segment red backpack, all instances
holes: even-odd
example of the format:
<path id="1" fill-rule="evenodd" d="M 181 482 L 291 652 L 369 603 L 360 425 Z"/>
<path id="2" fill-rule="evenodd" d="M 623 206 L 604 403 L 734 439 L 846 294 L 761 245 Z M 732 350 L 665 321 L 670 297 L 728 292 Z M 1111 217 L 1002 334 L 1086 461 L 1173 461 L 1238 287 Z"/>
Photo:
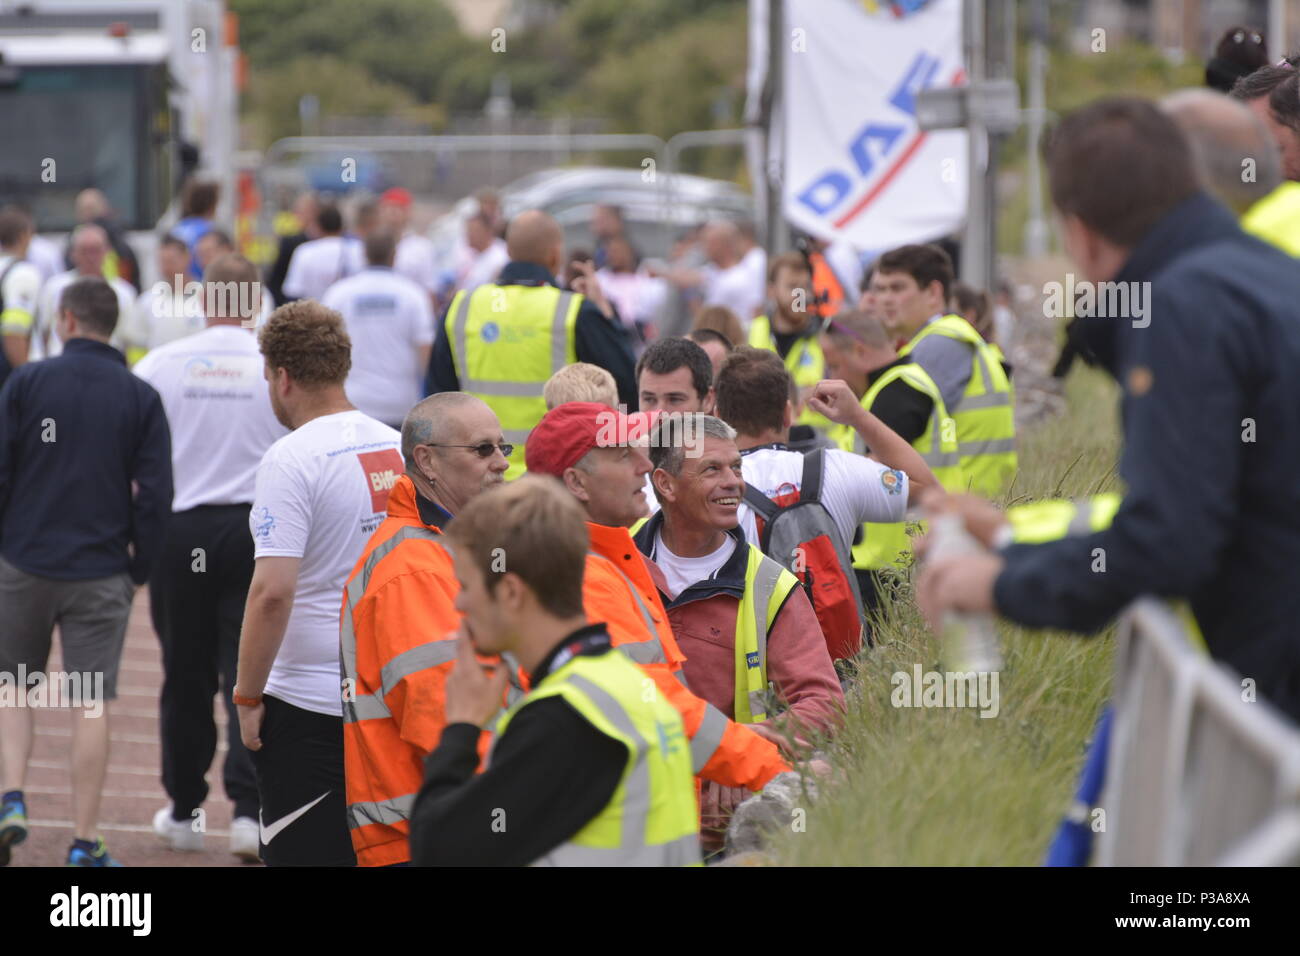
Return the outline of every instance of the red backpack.
<path id="1" fill-rule="evenodd" d="M 779 495 L 775 502 L 750 485 L 745 485 L 744 500 L 755 512 L 760 550 L 794 574 L 801 582 L 818 618 L 832 660 L 853 657 L 861 648 L 864 634 L 870 633 L 866 625 L 862 600 L 848 544 L 843 541 L 836 523 L 820 499 L 825 463 L 825 448 L 817 448 L 804 456 L 800 491 L 790 495 Z"/>

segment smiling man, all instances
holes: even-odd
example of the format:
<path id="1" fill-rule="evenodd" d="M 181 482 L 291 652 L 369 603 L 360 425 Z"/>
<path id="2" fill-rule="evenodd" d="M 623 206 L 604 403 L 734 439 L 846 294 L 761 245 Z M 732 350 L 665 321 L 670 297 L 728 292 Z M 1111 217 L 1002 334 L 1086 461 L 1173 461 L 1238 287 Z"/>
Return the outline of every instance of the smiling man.
<path id="1" fill-rule="evenodd" d="M 745 724 L 793 752 L 817 735 L 834 733 L 845 700 L 813 607 L 795 577 L 748 542 L 739 526 L 739 508 L 745 488 L 735 430 L 717 418 L 673 416 L 660 419 L 651 437 L 652 480 L 661 508 L 635 536 L 638 549 L 658 564 L 665 577 L 660 589 L 674 635 L 687 657 L 683 673 L 693 691 L 736 722 Z M 732 800 L 711 800 L 706 793 L 702 830 L 707 850 L 718 846 Z"/>

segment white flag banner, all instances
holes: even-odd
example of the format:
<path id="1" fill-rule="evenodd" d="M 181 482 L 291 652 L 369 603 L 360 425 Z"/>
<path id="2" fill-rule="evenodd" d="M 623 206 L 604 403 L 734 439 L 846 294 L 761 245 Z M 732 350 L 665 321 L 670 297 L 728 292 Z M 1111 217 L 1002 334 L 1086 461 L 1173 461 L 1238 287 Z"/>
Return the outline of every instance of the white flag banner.
<path id="1" fill-rule="evenodd" d="M 784 119 L 785 131 L 784 206 L 789 223 L 822 239 L 843 239 L 861 250 L 882 250 L 903 244 L 931 240 L 957 230 L 964 221 L 967 202 L 967 133 L 963 130 L 921 131 L 915 120 L 915 95 L 919 90 L 965 84 L 962 54 L 961 0 L 912 0 L 890 3 L 867 0 L 786 0 L 784 27 L 790 44 L 784 55 Z"/>

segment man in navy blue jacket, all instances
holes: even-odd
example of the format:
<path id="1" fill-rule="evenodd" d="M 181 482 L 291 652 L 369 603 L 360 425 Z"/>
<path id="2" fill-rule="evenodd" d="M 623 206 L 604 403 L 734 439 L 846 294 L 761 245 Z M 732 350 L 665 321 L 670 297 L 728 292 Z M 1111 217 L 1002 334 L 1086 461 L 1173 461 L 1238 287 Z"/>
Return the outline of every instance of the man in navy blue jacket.
<path id="1" fill-rule="evenodd" d="M 22 790 L 33 739 L 32 705 L 41 705 L 41 696 L 81 706 L 84 712 L 73 720 L 72 748 L 74 839 L 67 863 L 86 866 L 115 866 L 97 832 L 99 801 L 108 761 L 109 731 L 105 702 L 115 698 L 117 672 L 135 587 L 146 582 L 170 513 L 173 490 L 169 430 L 159 393 L 128 370 L 123 355 L 108 343 L 119 314 L 116 294 L 101 277 L 85 277 L 67 287 L 60 301 L 58 331 L 66 346 L 61 356 L 19 367 L 0 391 L 0 643 L 0 676 L 29 706 L 0 706 L 0 748 L 4 777 L 0 781 L 0 866 L 8 862 L 11 846 L 26 837 L 26 810 Z M 44 675 L 55 623 L 60 627 L 63 673 Z"/>
<path id="2" fill-rule="evenodd" d="M 1232 214 L 1200 190 L 1186 141 L 1173 122 L 1145 100 L 1122 98 L 1099 101 L 1068 116 L 1044 145 L 1054 204 L 1061 214 L 1066 248 L 1087 280 L 1113 307 L 1078 319 L 1079 342 L 1122 386 L 1123 450 L 1119 469 L 1127 489 L 1120 509 L 1105 530 L 1041 544 L 1011 544 L 996 554 L 937 562 L 922 575 L 919 597 L 930 615 L 945 609 L 992 610 L 1024 625 L 1082 631 L 1099 630 L 1137 596 L 1187 599 L 1211 654 L 1256 683 L 1259 694 L 1300 720 L 1300 362 L 1300 263 L 1240 230 Z"/>

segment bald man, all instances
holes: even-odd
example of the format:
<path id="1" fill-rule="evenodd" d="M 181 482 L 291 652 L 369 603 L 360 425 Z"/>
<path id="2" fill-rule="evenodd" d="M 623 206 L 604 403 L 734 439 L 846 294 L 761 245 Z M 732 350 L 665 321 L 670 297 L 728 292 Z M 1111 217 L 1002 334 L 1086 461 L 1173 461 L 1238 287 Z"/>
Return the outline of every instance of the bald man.
<path id="1" fill-rule="evenodd" d="M 590 264 L 575 264 L 576 276 L 572 292 L 560 290 L 556 277 L 564 264 L 564 235 L 557 221 L 545 212 L 531 209 L 516 216 L 508 227 L 506 241 L 510 259 L 495 282 L 457 293 L 439 325 L 426 384 L 427 391 L 434 393 L 462 390 L 483 400 L 499 417 L 506 441 L 515 446 L 508 479 L 523 473 L 523 445 L 530 430 L 547 411 L 541 390 L 550 376 L 571 362 L 585 362 L 606 369 L 615 379 L 621 404 L 636 409 L 635 360 L 627 331 L 601 293 Z"/>
<path id="2" fill-rule="evenodd" d="M 82 224 L 73 231 L 69 245 L 72 268 L 53 277 L 42 287 L 38 315 L 31 344 L 31 359 L 58 356 L 62 351 L 62 342 L 56 330 L 59 302 L 63 292 L 73 281 L 84 276 L 104 276 L 105 261 L 112 250 L 110 237 L 105 229 L 96 224 Z M 109 282 L 119 301 L 118 324 L 131 315 L 135 299 L 135 289 L 122 278 L 109 278 Z M 115 333 L 111 343 L 120 348 L 120 337 Z"/>
<path id="3" fill-rule="evenodd" d="M 437 745 L 444 723 L 443 686 L 454 659 L 454 632 L 461 619 L 454 605 L 458 588 L 449 556 L 438 541 L 443 527 L 475 496 L 501 482 L 508 467 L 501 428 L 491 409 L 482 401 L 462 392 L 436 393 L 416 404 L 407 415 L 401 430 L 405 471 L 389 492 L 386 519 L 373 534 L 344 589 L 341 627 L 344 688 L 344 764 L 350 833 L 359 866 L 387 866 L 410 861 L 408 812 L 422 781 L 422 760 Z"/>
<path id="4" fill-rule="evenodd" d="M 1258 114 L 1242 102 L 1203 88 L 1179 90 L 1161 101 L 1162 109 L 1174 119 L 1190 142 L 1204 188 L 1233 211 L 1244 230 L 1296 257 L 1300 257 L 1300 183 L 1284 178 L 1283 158 L 1272 133 Z"/>

